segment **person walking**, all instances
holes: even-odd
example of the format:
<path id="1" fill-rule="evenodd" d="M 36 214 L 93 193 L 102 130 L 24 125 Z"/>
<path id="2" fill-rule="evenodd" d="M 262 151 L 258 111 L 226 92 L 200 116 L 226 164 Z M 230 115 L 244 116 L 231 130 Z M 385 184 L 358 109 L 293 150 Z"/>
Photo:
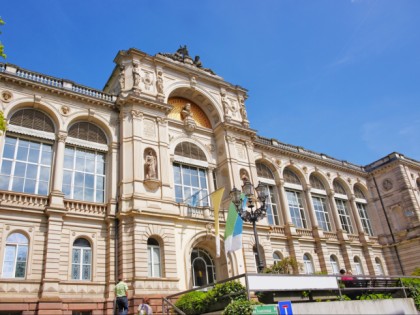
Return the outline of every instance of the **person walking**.
<path id="1" fill-rule="evenodd" d="M 128 287 L 126 283 L 120 278 L 118 283 L 115 287 L 116 303 L 118 310 L 118 314 L 121 315 L 127 315 L 128 311 L 128 297 L 127 299 L 128 291 Z"/>
<path id="2" fill-rule="evenodd" d="M 138 306 L 138 315 L 153 315 L 152 307 L 150 305 L 150 299 L 146 297 L 146 298 L 143 299 L 143 303 Z"/>

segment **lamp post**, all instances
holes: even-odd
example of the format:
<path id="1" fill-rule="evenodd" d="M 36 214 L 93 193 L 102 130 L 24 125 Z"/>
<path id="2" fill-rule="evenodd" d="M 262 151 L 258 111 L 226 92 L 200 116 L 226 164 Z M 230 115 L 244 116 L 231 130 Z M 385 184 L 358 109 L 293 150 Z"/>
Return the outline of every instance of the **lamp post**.
<path id="1" fill-rule="evenodd" d="M 253 226 L 253 230 L 256 244 L 257 263 L 258 273 L 261 273 L 264 267 L 260 252 L 258 235 L 256 227 L 256 222 L 264 218 L 266 214 L 266 207 L 265 203 L 267 196 L 267 187 L 259 182 L 257 187 L 254 188 L 252 184 L 248 179 L 244 179 L 244 183 L 242 187 L 242 192 L 234 187 L 230 193 L 231 199 L 234 204 L 239 215 L 244 222 L 251 222 Z M 261 205 L 258 209 L 257 206 L 255 196 L 255 190 L 257 193 L 257 198 Z M 246 205 L 243 204 L 246 199 Z M 244 209 L 245 205 L 248 209 Z"/>

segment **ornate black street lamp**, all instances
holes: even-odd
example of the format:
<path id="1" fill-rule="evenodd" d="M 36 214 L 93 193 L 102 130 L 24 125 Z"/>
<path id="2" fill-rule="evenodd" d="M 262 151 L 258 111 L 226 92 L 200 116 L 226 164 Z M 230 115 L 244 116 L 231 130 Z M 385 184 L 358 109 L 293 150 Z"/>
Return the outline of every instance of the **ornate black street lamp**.
<path id="1" fill-rule="evenodd" d="M 254 188 L 252 184 L 248 179 L 244 179 L 244 183 L 242 187 L 242 192 L 234 187 L 230 193 L 232 201 L 235 205 L 237 211 L 239 215 L 244 222 L 250 222 L 253 224 L 253 228 L 256 245 L 257 263 L 258 273 L 261 273 L 264 267 L 260 252 L 258 234 L 256 228 L 256 222 L 264 218 L 266 214 L 266 207 L 265 203 L 267 196 L 267 187 L 259 182 L 257 187 Z M 257 198 L 261 205 L 258 209 L 257 207 L 255 195 L 255 190 L 257 193 Z M 244 209 L 244 201 L 241 195 L 244 195 L 247 199 L 246 205 L 248 209 Z M 256 208 L 254 211 L 254 207 Z"/>

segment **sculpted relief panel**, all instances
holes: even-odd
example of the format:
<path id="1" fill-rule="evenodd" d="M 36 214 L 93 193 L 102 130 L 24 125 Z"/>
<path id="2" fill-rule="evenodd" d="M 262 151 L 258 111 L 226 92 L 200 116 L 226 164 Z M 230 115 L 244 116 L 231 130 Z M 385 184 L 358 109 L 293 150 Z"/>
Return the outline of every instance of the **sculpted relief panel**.
<path id="1" fill-rule="evenodd" d="M 146 120 L 145 118 L 144 122 L 143 133 L 144 137 L 151 140 L 155 140 L 157 136 L 155 122 L 150 120 Z"/>

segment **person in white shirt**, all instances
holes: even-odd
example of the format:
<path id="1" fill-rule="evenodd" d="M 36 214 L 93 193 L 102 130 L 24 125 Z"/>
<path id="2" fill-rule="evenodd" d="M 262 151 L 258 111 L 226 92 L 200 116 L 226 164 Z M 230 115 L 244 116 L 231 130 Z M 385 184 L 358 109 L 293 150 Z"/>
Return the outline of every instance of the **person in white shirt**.
<path id="1" fill-rule="evenodd" d="M 150 299 L 146 297 L 146 298 L 143 299 L 143 303 L 138 306 L 138 315 L 153 315 L 153 311 L 151 306 L 149 305 L 150 303 Z"/>

